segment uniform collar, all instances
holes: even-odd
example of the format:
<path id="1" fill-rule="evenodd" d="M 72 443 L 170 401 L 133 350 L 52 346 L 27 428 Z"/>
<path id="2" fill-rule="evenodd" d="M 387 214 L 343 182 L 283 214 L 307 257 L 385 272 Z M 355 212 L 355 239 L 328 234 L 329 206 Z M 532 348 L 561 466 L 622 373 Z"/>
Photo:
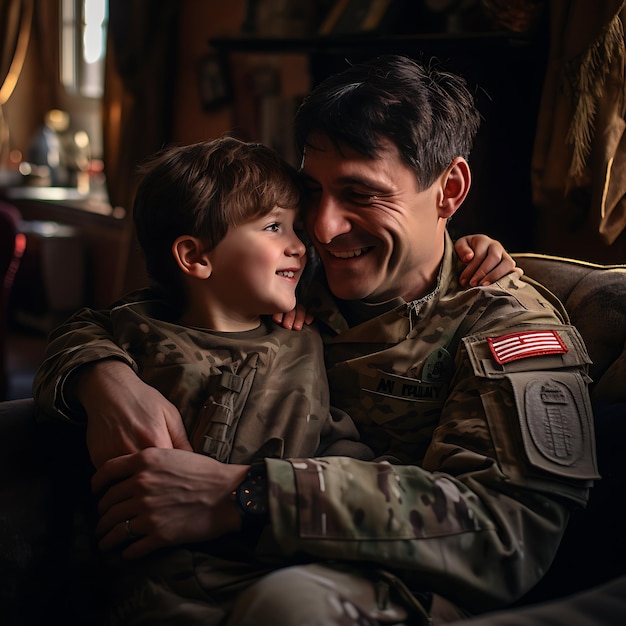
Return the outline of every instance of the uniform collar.
<path id="1" fill-rule="evenodd" d="M 440 294 L 448 291 L 452 283 L 456 283 L 459 269 L 458 262 L 453 243 L 447 231 L 445 235 L 444 255 L 440 266 L 436 285 L 431 292 L 411 302 L 407 302 L 402 298 L 398 297 L 382 303 L 371 304 L 360 301 L 341 301 L 333 297 L 329 290 L 322 271 L 318 274 L 319 280 L 314 281 L 307 295 L 307 308 L 315 317 L 317 321 L 322 323 L 336 334 L 340 334 L 347 330 L 367 323 L 375 318 L 379 321 L 406 318 L 419 312 L 425 303 L 432 301 L 438 298 Z"/>

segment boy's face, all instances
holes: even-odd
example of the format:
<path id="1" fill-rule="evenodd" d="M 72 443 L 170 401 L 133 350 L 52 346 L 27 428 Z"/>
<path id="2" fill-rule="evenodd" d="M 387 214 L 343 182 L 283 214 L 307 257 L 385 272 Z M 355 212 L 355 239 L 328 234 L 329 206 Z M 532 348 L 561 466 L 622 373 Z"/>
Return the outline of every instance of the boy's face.
<path id="1" fill-rule="evenodd" d="M 438 208 L 440 190 L 437 183 L 424 190 L 419 190 L 414 172 L 403 162 L 395 145 L 383 138 L 383 148 L 377 158 L 371 158 L 344 145 L 339 148 L 325 135 L 314 134 L 308 141 L 302 171 L 305 188 L 304 216 L 308 232 L 324 266 L 330 289 L 336 297 L 346 300 L 365 300 L 369 302 L 381 302 L 397 297 L 410 301 L 425 294 L 432 289 L 443 253 L 445 222 Z"/>
<path id="2" fill-rule="evenodd" d="M 225 315 L 234 319 L 246 319 L 251 317 L 289 311 L 294 307 L 296 302 L 295 291 L 306 262 L 306 247 L 294 232 L 294 223 L 298 217 L 298 210 L 276 207 L 270 214 L 247 221 L 229 229 L 226 235 L 209 254 L 212 270 L 210 278 L 213 297 L 218 298 Z"/>

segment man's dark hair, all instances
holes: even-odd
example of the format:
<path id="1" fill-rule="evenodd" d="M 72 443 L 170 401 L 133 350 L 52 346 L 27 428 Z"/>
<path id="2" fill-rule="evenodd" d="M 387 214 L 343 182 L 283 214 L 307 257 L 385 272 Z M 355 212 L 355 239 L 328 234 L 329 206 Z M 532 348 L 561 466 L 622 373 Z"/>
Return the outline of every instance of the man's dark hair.
<path id="1" fill-rule="evenodd" d="M 428 188 L 456 157 L 461 156 L 467 159 L 480 124 L 480 116 L 475 105 L 475 100 L 462 77 L 440 70 L 433 61 L 429 67 L 400 55 L 386 55 L 361 64 L 356 64 L 320 83 L 303 102 L 296 115 L 295 132 L 297 146 L 302 156 L 307 145 L 314 148 L 310 143 L 312 132 L 328 136 L 339 147 L 344 144 L 370 157 L 375 157 L 381 146 L 380 138 L 386 138 L 396 145 L 402 158 L 415 173 L 420 188 Z"/>

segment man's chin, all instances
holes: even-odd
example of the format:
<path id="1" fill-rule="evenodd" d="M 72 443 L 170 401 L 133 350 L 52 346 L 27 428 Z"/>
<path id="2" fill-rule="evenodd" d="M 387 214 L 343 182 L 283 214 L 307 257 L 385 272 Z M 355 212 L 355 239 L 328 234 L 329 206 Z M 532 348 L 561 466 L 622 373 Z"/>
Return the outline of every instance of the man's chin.
<path id="1" fill-rule="evenodd" d="M 337 298 L 342 300 L 353 301 L 366 299 L 370 295 L 371 291 L 364 286 L 360 285 L 354 285 L 348 284 L 344 281 L 328 281 L 329 288 L 332 294 Z"/>

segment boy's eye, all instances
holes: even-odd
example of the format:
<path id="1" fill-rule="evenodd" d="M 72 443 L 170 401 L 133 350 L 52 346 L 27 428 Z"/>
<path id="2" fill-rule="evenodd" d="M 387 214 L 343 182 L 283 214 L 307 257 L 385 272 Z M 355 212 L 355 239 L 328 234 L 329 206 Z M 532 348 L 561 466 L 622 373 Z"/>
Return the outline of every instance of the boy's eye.
<path id="1" fill-rule="evenodd" d="M 275 222 L 266 226 L 264 229 L 265 230 L 272 232 L 277 232 L 280 228 L 280 223 L 276 222 Z"/>

